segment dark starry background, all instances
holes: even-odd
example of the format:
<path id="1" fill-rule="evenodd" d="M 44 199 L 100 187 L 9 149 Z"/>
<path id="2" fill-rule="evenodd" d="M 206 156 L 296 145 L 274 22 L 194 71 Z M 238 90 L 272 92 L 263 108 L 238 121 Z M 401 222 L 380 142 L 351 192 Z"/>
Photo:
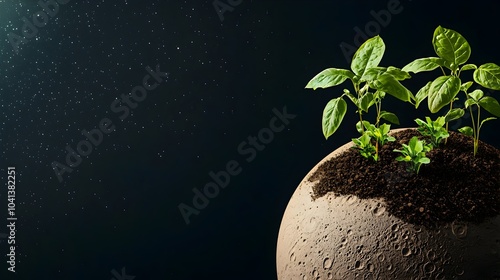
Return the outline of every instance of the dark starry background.
<path id="1" fill-rule="evenodd" d="M 25 18 L 41 10 L 35 1 L 0 1 L 0 136 L 1 204 L 0 250 L 2 255 L 0 279 L 116 279 L 123 270 L 137 279 L 276 279 L 275 264 L 276 241 L 282 215 L 295 188 L 317 162 L 337 147 L 356 136 L 354 107 L 350 106 L 344 125 L 328 142 L 322 137 L 320 120 L 324 104 L 341 92 L 342 87 L 321 91 L 304 90 L 304 86 L 315 74 L 328 67 L 349 68 L 349 63 L 338 46 L 343 42 L 354 46 L 355 26 L 363 29 L 373 18 L 370 12 L 385 9 L 390 1 L 228 1 L 236 5 L 220 18 L 211 1 L 156 1 L 119 0 L 74 1 L 60 6 L 57 14 L 15 53 L 8 39 L 9 32 L 19 34 Z M 400 0 L 400 10 L 379 32 L 386 44 L 386 53 L 381 64 L 401 67 L 415 58 L 434 56 L 431 40 L 434 29 L 439 25 L 456 30 L 467 38 L 472 48 L 471 63 L 500 62 L 498 11 L 500 6 L 493 1 L 479 0 L 471 2 L 441 1 L 438 5 L 432 2 Z M 94 129 L 105 116 L 111 119 L 116 127 L 71 174 L 65 173 L 61 184 L 50 166 L 54 160 L 64 164 L 67 144 L 73 147 L 84 138 L 80 131 Z M 180 202 L 192 206 L 193 188 L 199 189 L 212 180 L 209 171 L 219 172 L 232 160 L 238 161 L 242 171 L 197 215 L 190 216 L 190 225 L 186 224 L 178 208 Z M 169 74 L 122 122 L 110 108 L 112 101 L 143 82 L 147 65 Z M 17 225 L 16 274 L 7 273 L 7 245 L 5 241 L 7 209 L 6 169 L 15 165 L 17 172 L 16 207 Z M 269 125 L 274 108 L 281 111 L 284 106 L 296 117 L 248 162 L 248 155 L 238 152 L 238 145 Z M 413 119 L 427 113 L 425 106 L 417 112 L 410 106 L 388 97 L 384 106 L 399 114 L 403 127 L 413 126 Z M 500 138 L 494 127 L 498 122 L 485 125 L 480 138 L 498 147 Z M 404 82 L 415 93 L 426 82 L 426 75 Z"/>

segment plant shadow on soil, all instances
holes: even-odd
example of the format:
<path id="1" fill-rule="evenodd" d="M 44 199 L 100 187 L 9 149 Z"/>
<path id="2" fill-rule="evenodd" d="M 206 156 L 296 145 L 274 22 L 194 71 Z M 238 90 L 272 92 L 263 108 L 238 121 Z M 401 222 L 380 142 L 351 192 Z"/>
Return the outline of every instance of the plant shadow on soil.
<path id="1" fill-rule="evenodd" d="M 313 200 L 323 196 L 328 192 L 332 192 L 336 195 L 355 195 L 361 198 L 381 198 L 385 200 L 388 212 L 405 222 L 430 228 L 454 221 L 479 223 L 489 217 L 497 216 L 500 212 L 500 151 L 492 146 L 480 141 L 477 156 L 473 156 L 473 139 L 460 133 L 451 131 L 446 144 L 442 142 L 439 147 L 434 149 L 427 153 L 427 157 L 431 160 L 430 164 L 422 165 L 418 175 L 406 169 L 408 164 L 394 160 L 400 154 L 392 151 L 400 148 L 402 143 L 407 144 L 412 136 L 417 136 L 421 139 L 429 141 L 414 129 L 408 129 L 391 134 L 397 139 L 385 145 L 379 151 L 380 160 L 376 162 L 362 157 L 356 149 L 349 149 L 342 154 L 324 163 L 310 176 L 309 181 L 317 183 L 313 186 Z"/>

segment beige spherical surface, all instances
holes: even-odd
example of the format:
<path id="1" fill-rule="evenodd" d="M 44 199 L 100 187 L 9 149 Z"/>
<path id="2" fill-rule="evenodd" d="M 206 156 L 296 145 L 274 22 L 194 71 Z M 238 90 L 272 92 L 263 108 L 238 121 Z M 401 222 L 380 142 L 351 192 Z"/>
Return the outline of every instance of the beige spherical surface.
<path id="1" fill-rule="evenodd" d="M 360 199 L 355 196 L 336 196 L 330 193 L 313 201 L 311 197 L 314 182 L 307 181 L 320 164 L 340 154 L 352 145 L 349 143 L 336 150 L 325 158 L 308 173 L 294 193 L 285 211 L 280 228 L 277 244 L 277 272 L 279 280 L 332 279 L 494 279 L 500 279 L 500 216 L 489 219 L 479 225 L 460 222 L 454 222 L 433 230 L 405 223 L 387 212 L 383 200 L 371 199 Z"/>

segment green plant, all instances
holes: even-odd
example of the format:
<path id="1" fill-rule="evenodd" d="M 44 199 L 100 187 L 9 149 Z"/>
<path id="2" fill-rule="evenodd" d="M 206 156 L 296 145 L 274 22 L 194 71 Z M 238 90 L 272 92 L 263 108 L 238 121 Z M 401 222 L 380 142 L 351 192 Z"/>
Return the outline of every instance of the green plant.
<path id="1" fill-rule="evenodd" d="M 401 153 L 402 155 L 396 158 L 397 161 L 402 161 L 410 163 L 410 170 L 416 172 L 417 175 L 422 164 L 430 164 L 430 159 L 426 157 L 426 153 L 432 149 L 432 145 L 427 145 L 424 140 L 420 140 L 415 136 L 411 138 L 408 144 L 402 144 L 402 150 L 395 149 L 392 151 Z"/>
<path id="2" fill-rule="evenodd" d="M 396 114 L 382 110 L 382 100 L 387 93 L 399 99 L 410 103 L 414 98 L 413 94 L 398 81 L 410 78 L 410 74 L 395 67 L 378 67 L 385 51 L 385 45 L 383 41 L 378 35 L 364 42 L 354 54 L 351 65 L 351 70 L 334 68 L 329 68 L 322 71 L 311 79 L 308 83 L 305 88 L 311 88 L 315 90 L 318 88 L 327 88 L 339 85 L 348 79 L 352 82 L 355 94 L 352 94 L 348 89 L 344 89 L 342 95 L 329 101 L 324 109 L 322 119 L 322 126 L 323 134 L 327 140 L 339 127 L 347 111 L 347 104 L 343 97 L 348 97 L 357 108 L 357 111 L 361 124 L 363 121 L 362 113 L 367 113 L 371 106 L 376 106 L 376 120 L 375 125 L 378 126 L 381 118 L 396 124 L 400 124 Z"/>
<path id="3" fill-rule="evenodd" d="M 474 70 L 473 75 L 473 80 L 481 86 L 494 90 L 500 90 L 500 67 L 493 63 L 486 63 L 478 67 L 474 64 L 465 64 L 469 59 L 471 52 L 470 46 L 466 39 L 456 31 L 438 26 L 434 32 L 432 42 L 435 52 L 439 57 L 430 57 L 417 59 L 411 62 L 402 68 L 403 71 L 417 73 L 426 71 L 430 71 L 440 68 L 443 74 L 434 80 L 429 82 L 416 93 L 415 98 L 415 105 L 418 109 L 419 104 L 426 98 L 428 99 L 428 108 L 432 113 L 436 113 L 444 107 L 449 105 L 449 109 L 445 116 L 446 128 L 448 132 L 448 123 L 453 120 L 461 118 L 464 114 L 464 108 L 453 108 L 453 102 L 458 99 L 457 96 L 460 91 L 464 91 L 466 100 L 466 109 L 473 105 L 483 108 L 490 113 L 500 117 L 500 106 L 494 98 L 489 97 L 480 102 L 479 93 L 472 95 L 468 94 L 467 90 L 473 85 L 473 81 L 461 82 L 460 76 L 463 71 Z M 464 127 L 461 131 L 474 136 L 474 155 L 476 155 L 479 136 L 479 130 L 484 121 L 491 120 L 491 118 L 487 118 L 482 122 L 479 121 L 480 117 L 480 110 L 478 110 L 476 121 L 472 118 L 472 128 Z M 471 109 L 471 117 L 473 113 Z M 472 133 L 469 133 L 471 128 Z"/>
<path id="4" fill-rule="evenodd" d="M 352 147 L 358 150 L 362 156 L 368 159 L 373 159 L 374 161 L 378 161 L 378 154 L 376 153 L 376 149 L 374 145 L 371 142 L 371 138 L 368 134 L 364 133 L 363 135 L 358 138 L 353 138 L 352 140 L 356 147 Z"/>
<path id="5" fill-rule="evenodd" d="M 379 158 L 378 155 L 379 147 L 383 146 L 388 142 L 396 141 L 394 137 L 388 135 L 391 125 L 387 124 L 383 124 L 378 127 L 372 124 L 367 121 L 362 122 L 364 128 L 363 130 L 360 122 L 357 123 L 356 127 L 358 131 L 362 134 L 368 135 L 371 139 L 373 138 L 375 142 L 375 152 L 376 156 L 375 159 L 377 162 Z"/>
<path id="6" fill-rule="evenodd" d="M 479 134 L 481 128 L 485 122 L 490 120 L 497 119 L 494 117 L 490 117 L 480 120 L 481 116 L 481 108 L 483 108 L 490 113 L 496 116 L 500 116 L 500 106 L 497 100 L 493 98 L 488 96 L 484 96 L 484 92 L 478 88 L 472 92 L 467 94 L 468 98 L 465 103 L 465 108 L 470 110 L 470 114 L 472 121 L 472 129 L 470 126 L 466 126 L 459 129 L 459 131 L 466 135 L 473 137 L 474 141 L 474 154 L 476 156 L 479 142 Z M 477 114 L 475 119 L 474 116 L 472 106 L 477 106 Z"/>
<path id="7" fill-rule="evenodd" d="M 426 117 L 426 122 L 420 119 L 415 119 L 415 121 L 419 126 L 417 129 L 422 135 L 430 138 L 431 142 L 430 144 L 435 148 L 437 148 L 442 140 L 450 136 L 448 132 L 443 126 L 445 125 L 445 117 L 439 117 L 434 121 L 431 120 L 430 117 Z"/>

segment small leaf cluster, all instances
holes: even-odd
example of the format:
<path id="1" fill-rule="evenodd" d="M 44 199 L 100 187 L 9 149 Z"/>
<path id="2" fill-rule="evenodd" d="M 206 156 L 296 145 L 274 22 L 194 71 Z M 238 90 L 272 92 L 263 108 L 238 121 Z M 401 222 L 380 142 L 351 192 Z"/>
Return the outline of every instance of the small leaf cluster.
<path id="1" fill-rule="evenodd" d="M 430 164 L 430 159 L 426 157 L 426 153 L 432 150 L 432 145 L 426 144 L 424 140 L 420 140 L 415 136 L 411 138 L 408 144 L 402 144 L 402 150 L 394 149 L 394 152 L 398 152 L 402 154 L 395 159 L 398 161 L 408 162 L 410 165 L 410 170 L 418 174 L 422 164 Z"/>
<path id="2" fill-rule="evenodd" d="M 362 135 L 358 138 L 353 138 L 352 140 L 355 145 L 355 148 L 359 150 L 360 153 L 363 157 L 377 161 L 379 160 L 379 146 L 382 146 L 389 142 L 395 141 L 395 138 L 389 135 L 390 128 L 390 124 L 383 124 L 378 127 L 372 124 L 367 121 L 362 121 L 363 129 L 360 122 L 356 125 L 358 130 Z M 373 145 L 372 141 L 375 143 Z"/>
<path id="3" fill-rule="evenodd" d="M 353 138 L 352 140 L 355 146 L 353 148 L 358 150 L 361 156 L 365 158 L 375 160 L 373 161 L 378 161 L 378 155 L 377 155 L 375 146 L 372 143 L 371 137 L 368 134 L 364 133 L 358 138 Z"/>
<path id="4" fill-rule="evenodd" d="M 443 139 L 449 137 L 449 133 L 444 126 L 445 124 L 445 117 L 439 117 L 434 121 L 431 120 L 430 117 L 426 117 L 426 122 L 420 119 L 414 119 L 418 126 L 417 130 L 424 136 L 430 138 L 430 144 L 435 148 L 437 148 Z"/>

